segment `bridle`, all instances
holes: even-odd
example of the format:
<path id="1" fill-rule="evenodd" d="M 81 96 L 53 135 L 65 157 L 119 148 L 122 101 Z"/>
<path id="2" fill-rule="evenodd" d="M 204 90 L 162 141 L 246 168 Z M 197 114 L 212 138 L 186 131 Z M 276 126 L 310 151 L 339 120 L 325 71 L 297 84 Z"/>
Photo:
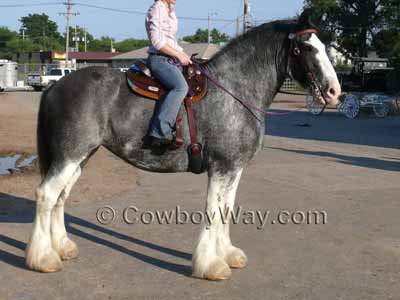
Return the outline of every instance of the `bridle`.
<path id="1" fill-rule="evenodd" d="M 292 56 L 298 58 L 302 64 L 307 73 L 307 75 L 310 81 L 310 88 L 313 95 L 313 104 L 315 100 L 321 97 L 325 100 L 325 106 L 328 104 L 323 94 L 321 86 L 313 72 L 309 69 L 307 64 L 301 56 L 301 51 L 298 42 L 297 38 L 303 35 L 308 34 L 318 33 L 318 30 L 314 29 L 306 29 L 289 34 L 288 38 L 291 42 L 290 46 L 289 57 L 287 63 L 287 73 L 291 78 L 290 65 L 290 60 Z M 208 68 L 203 65 L 199 62 L 195 60 L 193 55 L 192 60 L 197 69 L 219 88 L 224 91 L 245 107 L 256 119 L 260 121 L 260 119 L 256 116 L 252 110 L 253 109 L 266 115 L 287 115 L 292 113 L 296 111 L 288 113 L 282 113 L 270 112 L 256 106 L 240 98 L 227 89 L 209 72 Z"/>
<path id="2" fill-rule="evenodd" d="M 310 82 L 310 90 L 313 96 L 313 103 L 316 101 L 314 100 L 322 97 L 325 102 L 324 107 L 328 103 L 325 97 L 320 83 L 317 79 L 315 75 L 308 67 L 307 63 L 301 55 L 302 53 L 300 46 L 299 48 L 299 43 L 298 39 L 304 35 L 309 34 L 317 34 L 320 32 L 316 29 L 307 29 L 303 30 L 297 31 L 288 35 L 288 39 L 290 40 L 290 45 L 289 56 L 287 64 L 287 75 L 293 79 L 290 69 L 290 62 L 293 57 L 298 59 L 300 63 L 303 67 L 307 74 L 307 76 Z"/>

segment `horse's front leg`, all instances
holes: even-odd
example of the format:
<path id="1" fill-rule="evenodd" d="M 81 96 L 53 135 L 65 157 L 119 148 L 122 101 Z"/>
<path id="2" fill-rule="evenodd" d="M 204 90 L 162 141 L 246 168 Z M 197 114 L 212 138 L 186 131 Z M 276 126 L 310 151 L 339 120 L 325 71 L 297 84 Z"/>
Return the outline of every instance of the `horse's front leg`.
<path id="1" fill-rule="evenodd" d="M 238 185 L 242 171 L 242 169 L 225 174 L 213 173 L 209 173 L 207 202 L 206 207 L 207 221 L 202 230 L 193 257 L 193 276 L 213 280 L 219 280 L 228 279 L 231 275 L 230 267 L 244 267 L 248 260 L 242 250 L 232 246 L 229 234 L 229 229 L 230 213 L 233 209 L 234 202 Z"/>

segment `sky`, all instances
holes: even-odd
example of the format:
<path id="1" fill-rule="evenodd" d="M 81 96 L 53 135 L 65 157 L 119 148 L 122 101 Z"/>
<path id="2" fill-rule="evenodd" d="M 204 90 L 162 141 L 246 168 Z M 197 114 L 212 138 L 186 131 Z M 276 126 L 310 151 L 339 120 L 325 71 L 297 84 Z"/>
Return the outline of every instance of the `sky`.
<path id="1" fill-rule="evenodd" d="M 72 17 L 71 26 L 86 27 L 88 31 L 96 37 L 107 36 L 113 37 L 118 41 L 128 38 L 146 38 L 144 23 L 145 15 L 104 10 L 75 4 L 74 9 L 80 15 Z M 243 0 L 177 0 L 176 11 L 179 21 L 179 27 L 178 38 L 193 34 L 199 28 L 207 28 L 207 20 L 187 20 L 179 17 L 190 17 L 207 19 L 208 14 L 217 14 L 211 18 L 233 20 L 243 14 Z M 20 27 L 19 19 L 31 13 L 45 13 L 58 24 L 60 33 L 65 31 L 66 19 L 58 13 L 65 11 L 65 6 L 61 4 L 62 0 L 0 0 L 0 26 L 4 26 L 17 31 Z M 252 18 L 258 22 L 293 17 L 302 10 L 303 0 L 280 0 L 276 1 L 266 0 L 249 0 Z M 154 1 L 152 0 L 73 0 L 73 2 L 122 10 L 127 10 L 145 13 Z M 212 21 L 211 26 L 230 35 L 234 35 L 236 31 L 236 22 L 228 22 Z M 10 8 L 1 7 L 1 5 L 14 5 L 17 4 L 26 5 L 26 7 Z M 42 6 L 29 6 L 30 4 L 55 3 L 54 5 Z"/>

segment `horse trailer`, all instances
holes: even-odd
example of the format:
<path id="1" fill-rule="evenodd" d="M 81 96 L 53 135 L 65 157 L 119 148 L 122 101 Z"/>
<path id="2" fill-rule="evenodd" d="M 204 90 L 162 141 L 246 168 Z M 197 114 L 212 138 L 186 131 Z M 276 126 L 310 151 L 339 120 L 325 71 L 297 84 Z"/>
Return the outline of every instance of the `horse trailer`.
<path id="1" fill-rule="evenodd" d="M 18 74 L 18 65 L 16 62 L 12 62 L 7 60 L 0 60 L 0 91 L 5 89 L 8 88 L 12 88 L 17 86 Z"/>

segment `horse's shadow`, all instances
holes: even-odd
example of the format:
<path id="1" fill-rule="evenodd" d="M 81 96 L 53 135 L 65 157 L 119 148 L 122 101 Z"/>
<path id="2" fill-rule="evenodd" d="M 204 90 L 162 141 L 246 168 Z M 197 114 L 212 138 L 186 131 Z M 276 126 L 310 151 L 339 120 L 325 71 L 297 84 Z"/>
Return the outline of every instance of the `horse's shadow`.
<path id="1" fill-rule="evenodd" d="M 182 265 L 169 262 L 132 250 L 108 240 L 93 235 L 75 227 L 76 225 L 108 235 L 112 237 L 154 250 L 190 261 L 191 259 L 191 254 L 162 246 L 132 237 L 100 226 L 80 218 L 73 216 L 69 214 L 65 214 L 65 222 L 67 230 L 69 233 L 128 255 L 151 265 L 186 276 L 190 276 L 191 268 L 186 265 Z M 25 198 L 18 197 L 8 194 L 0 193 L 0 223 L 32 223 L 35 215 L 35 202 Z M 19 268 L 25 268 L 25 263 L 24 258 L 0 249 L 0 260 L 6 263 Z M 21 250 L 25 250 L 27 244 L 2 234 L 0 234 L 0 242 Z"/>
<path id="2" fill-rule="evenodd" d="M 291 153 L 295 153 L 305 155 L 316 156 L 335 159 L 339 163 L 355 166 L 373 169 L 388 171 L 399 172 L 400 170 L 400 159 L 396 158 L 386 158 L 391 160 L 375 158 L 363 157 L 343 155 L 335 153 L 330 152 L 318 151 L 313 151 L 299 150 L 287 149 L 275 147 L 267 147 L 270 149 L 278 150 L 287 152 Z"/>

